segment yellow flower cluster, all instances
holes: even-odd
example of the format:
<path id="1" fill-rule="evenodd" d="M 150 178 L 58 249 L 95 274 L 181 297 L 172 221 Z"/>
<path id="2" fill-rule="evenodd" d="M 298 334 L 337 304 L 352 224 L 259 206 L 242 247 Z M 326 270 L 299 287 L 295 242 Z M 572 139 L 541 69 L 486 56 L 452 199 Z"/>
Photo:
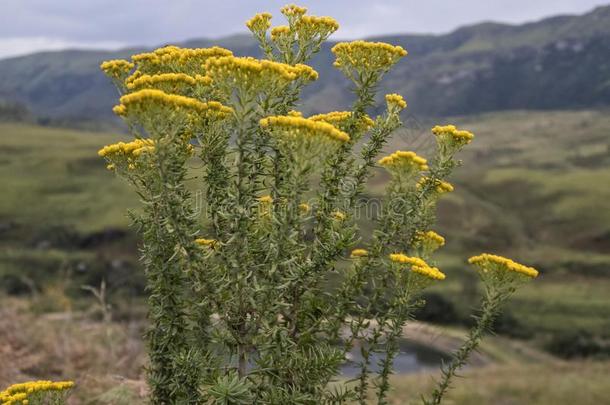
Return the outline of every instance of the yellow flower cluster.
<path id="1" fill-rule="evenodd" d="M 326 37 L 339 29 L 339 23 L 331 17 L 325 16 L 302 16 L 295 25 L 301 37 L 310 37 L 316 34 Z"/>
<path id="2" fill-rule="evenodd" d="M 148 153 L 154 151 L 155 147 L 154 141 L 150 139 L 137 139 L 129 143 L 120 142 L 105 146 L 98 151 L 98 155 L 105 158 L 112 163 L 107 165 L 107 170 L 114 170 L 117 166 L 122 167 L 132 170 L 136 168 L 137 160 L 141 155 L 143 153 Z M 193 148 L 190 144 L 189 147 Z"/>
<path id="3" fill-rule="evenodd" d="M 3 405 L 24 404 L 28 404 L 29 402 L 28 398 L 34 395 L 47 392 L 50 393 L 59 393 L 64 392 L 74 387 L 74 382 L 70 381 L 53 382 L 51 381 L 31 381 L 12 385 L 5 390 L 0 392 L 0 404 Z"/>
<path id="4" fill-rule="evenodd" d="M 294 4 L 290 4 L 285 6 L 280 9 L 281 13 L 288 17 L 297 16 L 302 16 L 307 12 L 307 8 L 303 7 L 300 7 Z"/>
<path id="5" fill-rule="evenodd" d="M 102 157 L 120 156 L 129 157 L 138 157 L 141 153 L 153 151 L 155 146 L 153 139 L 137 139 L 133 141 L 125 143 L 121 142 L 105 146 L 98 151 L 98 155 Z"/>
<path id="6" fill-rule="evenodd" d="M 117 105 L 112 108 L 113 113 L 117 114 L 116 115 L 124 117 L 127 113 L 127 110 L 125 106 L 121 104 Z"/>
<path id="7" fill-rule="evenodd" d="M 297 117 L 301 117 L 304 115 L 300 112 L 295 110 L 291 110 L 287 112 L 287 116 Z"/>
<path id="8" fill-rule="evenodd" d="M 368 251 L 365 249 L 356 249 L 352 250 L 350 257 L 353 258 L 364 257 L 368 256 Z"/>
<path id="9" fill-rule="evenodd" d="M 214 117 L 219 119 L 223 119 L 233 112 L 231 108 L 223 105 L 217 101 L 202 102 L 196 99 L 188 97 L 166 93 L 160 90 L 152 89 L 144 89 L 125 95 L 120 98 L 120 106 L 123 106 L 120 112 L 126 113 L 132 108 L 137 108 L 156 105 L 178 109 L 182 109 L 204 115 L 208 117 Z"/>
<path id="10" fill-rule="evenodd" d="M 406 108 L 407 107 L 407 103 L 406 102 L 401 95 L 393 93 L 391 94 L 387 94 L 385 97 L 388 107 L 389 110 L 401 110 Z"/>
<path id="11" fill-rule="evenodd" d="M 275 26 L 271 31 L 271 37 L 274 41 L 283 40 L 284 38 L 288 38 L 291 32 L 291 31 L 289 26 Z"/>
<path id="12" fill-rule="evenodd" d="M 427 265 L 425 261 L 421 258 L 408 256 L 402 253 L 395 253 L 389 255 L 390 260 L 396 263 L 414 265 L 422 266 Z"/>
<path id="13" fill-rule="evenodd" d="M 396 263 L 409 265 L 411 267 L 411 271 L 418 274 L 426 277 L 433 280 L 444 280 L 446 276 L 438 268 L 429 266 L 423 259 L 416 257 L 411 257 L 406 255 L 402 253 L 389 254 L 389 256 L 391 261 Z"/>
<path id="14" fill-rule="evenodd" d="M 310 212 L 311 210 L 311 208 L 309 204 L 305 203 L 302 203 L 298 205 L 298 209 L 299 209 L 301 213 L 306 214 Z"/>
<path id="15" fill-rule="evenodd" d="M 431 231 L 421 232 L 421 231 L 416 233 L 415 238 L 418 241 L 424 244 L 433 244 L 439 247 L 444 246 L 446 240 L 442 236 L 435 232 L 430 230 Z"/>
<path id="16" fill-rule="evenodd" d="M 209 247 L 215 249 L 219 246 L 218 241 L 214 239 L 198 238 L 196 240 L 195 238 L 195 243 L 201 246 L 204 246 Z"/>
<path id="17" fill-rule="evenodd" d="M 272 16 L 269 12 L 262 12 L 264 13 L 259 13 L 254 16 L 246 22 L 246 26 L 253 32 L 258 33 L 264 32 L 271 26 L 271 22 Z"/>
<path id="18" fill-rule="evenodd" d="M 480 255 L 471 257 L 468 261 L 469 263 L 474 265 L 479 268 L 482 272 L 499 271 L 506 271 L 519 273 L 531 278 L 534 278 L 538 276 L 538 272 L 536 269 L 517 263 L 510 259 L 496 255 L 484 253 Z"/>
<path id="19" fill-rule="evenodd" d="M 401 58 L 408 54 L 402 47 L 380 42 L 354 41 L 352 42 L 341 42 L 335 45 L 332 49 L 336 59 L 333 65 L 347 72 L 354 70 L 361 73 L 381 73 L 386 71 Z"/>
<path id="20" fill-rule="evenodd" d="M 336 220 L 340 221 L 344 221 L 346 218 L 346 214 L 343 212 L 338 210 L 331 213 L 331 217 Z"/>
<path id="21" fill-rule="evenodd" d="M 397 170 L 410 170 L 425 171 L 429 170 L 426 159 L 419 156 L 414 152 L 410 151 L 396 151 L 390 155 L 382 158 L 377 162 L 381 165 L 387 168 Z"/>
<path id="22" fill-rule="evenodd" d="M 108 76 L 114 79 L 121 80 L 128 75 L 130 71 L 134 68 L 134 64 L 126 60 L 110 60 L 104 62 L 100 65 L 100 69 Z"/>
<path id="23" fill-rule="evenodd" d="M 432 128 L 432 133 L 441 141 L 447 142 L 451 145 L 456 147 L 460 147 L 468 144 L 474 139 L 474 135 L 470 132 L 465 130 L 458 130 L 454 125 L 438 126 L 438 125 Z"/>
<path id="24" fill-rule="evenodd" d="M 314 115 L 309 117 L 310 120 L 317 121 L 321 121 L 333 124 L 337 124 L 347 120 L 352 116 L 352 111 L 335 111 L 332 112 Z"/>
<path id="25" fill-rule="evenodd" d="M 266 195 L 258 198 L 258 201 L 264 204 L 269 204 L 273 203 L 273 199 L 270 195 Z"/>
<path id="26" fill-rule="evenodd" d="M 233 87 L 237 84 L 249 85 L 254 82 L 270 85 L 278 81 L 288 83 L 298 79 L 310 80 L 316 80 L 318 76 L 317 72 L 311 67 L 301 64 L 293 66 L 287 64 L 275 62 L 267 60 L 259 60 L 249 57 L 231 57 L 211 58 L 206 62 L 205 68 L 209 76 L 217 83 L 223 83 L 228 86 Z"/>
<path id="27" fill-rule="evenodd" d="M 124 84 L 126 88 L 129 88 L 129 85 L 132 83 L 136 80 L 144 75 L 142 72 L 142 71 L 136 69 L 135 71 L 124 80 Z"/>
<path id="28" fill-rule="evenodd" d="M 208 58 L 216 57 L 231 56 L 232 52 L 226 49 L 220 47 L 200 48 L 190 49 L 192 48 L 182 48 L 174 46 L 167 46 L 148 53 L 143 53 L 132 56 L 132 61 L 136 64 L 138 69 L 144 73 L 177 72 L 184 72 L 188 73 L 200 71 L 202 66 Z"/>
<path id="29" fill-rule="evenodd" d="M 310 116 L 308 119 L 315 121 L 328 123 L 340 128 L 345 126 L 348 123 L 352 116 L 352 111 L 335 111 L 332 112 Z M 374 125 L 374 121 L 367 115 L 363 115 L 357 129 L 359 131 L 365 131 L 369 129 Z"/>
<path id="30" fill-rule="evenodd" d="M 448 182 L 436 179 L 435 182 L 434 191 L 439 194 L 442 194 L 454 191 L 454 187 Z M 420 189 L 427 185 L 427 183 L 431 181 L 431 178 L 426 176 L 421 178 L 416 187 Z"/>
<path id="31" fill-rule="evenodd" d="M 346 142 L 351 139 L 348 134 L 325 122 L 311 120 L 306 118 L 291 116 L 271 116 L 261 119 L 259 122 L 262 128 L 277 131 L 285 138 L 293 139 L 303 137 L 310 139 L 317 139 L 321 138 L 335 141 Z"/>
<path id="32" fill-rule="evenodd" d="M 182 73 L 165 73 L 152 75 L 141 74 L 136 78 L 125 82 L 129 90 L 148 88 L 156 88 L 165 91 L 170 91 L 180 89 L 191 86 L 200 85 L 207 86 L 211 84 L 212 80 L 210 77 L 206 76 L 196 75 L 195 77 Z"/>

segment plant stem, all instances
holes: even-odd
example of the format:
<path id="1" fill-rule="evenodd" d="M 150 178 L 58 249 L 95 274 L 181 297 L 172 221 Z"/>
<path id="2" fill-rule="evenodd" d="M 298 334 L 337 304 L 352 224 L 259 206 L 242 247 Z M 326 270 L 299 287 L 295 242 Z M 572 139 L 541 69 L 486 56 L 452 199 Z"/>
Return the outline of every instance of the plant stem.
<path id="1" fill-rule="evenodd" d="M 423 399 L 424 405 L 439 405 L 444 395 L 450 387 L 451 381 L 459 369 L 465 365 L 470 355 L 478 346 L 485 332 L 490 329 L 494 320 L 499 313 L 500 305 L 504 302 L 506 295 L 496 291 L 488 292 L 482 302 L 481 311 L 481 315 L 477 317 L 477 323 L 470 331 L 467 339 L 459 349 L 453 354 L 453 358 L 448 367 L 442 367 L 442 379 L 438 382 L 430 400 Z"/>

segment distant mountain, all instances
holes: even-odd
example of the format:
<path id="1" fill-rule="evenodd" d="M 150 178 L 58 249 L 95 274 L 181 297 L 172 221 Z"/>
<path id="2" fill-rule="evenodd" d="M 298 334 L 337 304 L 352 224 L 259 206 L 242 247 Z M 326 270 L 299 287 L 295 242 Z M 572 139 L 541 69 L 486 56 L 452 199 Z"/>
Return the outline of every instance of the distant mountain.
<path id="1" fill-rule="evenodd" d="M 521 25 L 485 23 L 464 27 L 444 35 L 400 35 L 372 38 L 404 46 L 410 53 L 382 83 L 381 90 L 400 92 L 410 101 L 410 111 L 415 114 L 433 116 L 456 115 L 510 109 L 567 109 L 610 105 L 610 6 L 603 6 L 581 16 L 559 16 Z M 112 117 L 111 108 L 116 102 L 116 91 L 98 68 L 101 61 L 113 58 L 125 58 L 144 49 L 127 49 L 116 52 L 76 51 L 45 52 L 0 61 L 0 98 L 27 107 L 35 116 L 56 120 L 107 120 Z M 332 43 L 328 43 L 311 63 L 320 74 L 320 79 L 306 90 L 303 111 L 317 112 L 347 107 L 351 100 L 350 85 L 332 66 Z M 218 40 L 193 40 L 178 45 L 188 47 L 224 46 L 239 55 L 259 55 L 257 44 L 248 36 L 234 36 Z"/>

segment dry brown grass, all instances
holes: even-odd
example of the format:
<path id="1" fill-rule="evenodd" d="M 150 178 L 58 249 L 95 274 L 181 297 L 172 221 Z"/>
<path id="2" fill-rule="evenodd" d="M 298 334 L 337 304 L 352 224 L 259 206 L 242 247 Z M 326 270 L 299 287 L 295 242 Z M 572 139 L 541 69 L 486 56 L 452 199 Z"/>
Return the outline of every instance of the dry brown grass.
<path id="1" fill-rule="evenodd" d="M 145 395 L 145 385 L 143 381 L 143 367 L 146 362 L 141 338 L 143 326 L 142 322 L 114 323 L 97 321 L 91 313 L 66 312 L 41 315 L 33 315 L 28 302 L 0 298 L 0 387 L 5 387 L 13 383 L 36 379 L 73 380 L 77 381 L 77 387 L 69 402 L 73 404 L 100 403 L 118 404 L 123 403 L 135 403 Z M 124 397 L 125 402 L 117 398 Z"/>
<path id="2" fill-rule="evenodd" d="M 33 379 L 76 380 L 77 387 L 70 399 L 69 404 L 94 404 L 137 405 L 145 402 L 147 389 L 144 379 L 145 353 L 141 338 L 144 326 L 143 320 L 128 322 L 106 322 L 94 311 L 83 312 L 67 311 L 37 315 L 32 310 L 36 302 L 4 298 L 0 296 L 0 387 Z M 532 350 L 524 350 L 524 343 L 510 342 L 500 338 L 491 338 L 483 351 L 495 362 L 479 367 L 473 367 L 463 372 L 464 378 L 458 379 L 444 402 L 448 405 L 482 405 L 486 404 L 515 405 L 598 405 L 610 398 L 610 385 L 607 378 L 610 373 L 610 362 L 563 362 Z M 391 404 L 419 403 L 419 394 L 429 392 L 432 380 L 430 372 L 393 377 L 394 389 L 390 398 Z M 438 329 L 416 323 L 407 334 L 429 342 L 429 336 L 444 336 L 449 343 L 461 336 L 458 331 L 443 330 L 441 335 Z M 500 350 L 505 356 L 497 355 Z"/>

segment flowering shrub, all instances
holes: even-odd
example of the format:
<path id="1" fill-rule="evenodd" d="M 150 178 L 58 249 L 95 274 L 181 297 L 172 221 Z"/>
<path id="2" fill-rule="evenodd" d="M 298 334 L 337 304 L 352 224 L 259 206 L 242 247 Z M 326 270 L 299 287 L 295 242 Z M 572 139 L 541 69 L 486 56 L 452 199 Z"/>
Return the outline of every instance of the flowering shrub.
<path id="1" fill-rule="evenodd" d="M 265 59 L 237 57 L 223 48 L 187 49 L 170 46 L 133 56 L 131 61 L 107 61 L 100 66 L 123 94 L 113 111 L 125 120 L 136 140 L 103 147 L 98 154 L 107 160 L 108 168 L 131 183 L 142 200 L 142 211 L 130 213 L 143 238 L 142 258 L 148 282 L 150 328 L 147 335 L 150 362 L 148 373 L 152 403 L 303 404 L 366 402 L 372 395 L 385 404 L 391 375 L 403 327 L 419 304 L 421 291 L 446 277 L 434 264 L 433 253 L 444 244 L 444 238 L 429 229 L 433 226 L 437 201 L 454 187 L 446 181 L 459 162 L 453 156 L 473 140 L 473 134 L 450 125 L 432 128 L 437 144 L 436 154 L 428 160 L 411 151 L 397 151 L 385 157 L 378 157 L 391 134 L 401 125 L 400 112 L 408 105 L 399 94 L 387 94 L 385 111 L 373 119 L 366 114 L 375 103 L 375 89 L 385 74 L 408 53 L 401 47 L 383 43 L 359 41 L 338 43 L 331 49 L 337 58 L 334 65 L 351 81 L 356 97 L 351 109 L 306 117 L 296 110 L 301 90 L 319 75 L 305 64 L 339 26 L 333 18 L 309 16 L 304 8 L 292 5 L 281 8 L 288 24 L 271 28 L 271 14 L 258 14 L 246 23 L 261 46 Z M 497 256 L 483 255 L 469 259 L 482 278 L 486 291 L 480 317 L 467 342 L 444 369 L 442 378 L 426 403 L 439 403 L 457 369 L 463 365 L 504 302 L 521 282 L 537 275 L 535 270 Z M 391 173 L 382 210 L 369 243 L 364 246 L 354 219 L 358 201 L 376 163 Z M 340 380 L 339 369 L 356 343 L 361 347 L 362 359 L 358 378 L 348 381 Z M 205 191 L 206 210 L 199 212 L 187 183 L 194 177 Z M 379 349 L 384 353 L 377 372 L 372 372 L 371 353 Z"/>

